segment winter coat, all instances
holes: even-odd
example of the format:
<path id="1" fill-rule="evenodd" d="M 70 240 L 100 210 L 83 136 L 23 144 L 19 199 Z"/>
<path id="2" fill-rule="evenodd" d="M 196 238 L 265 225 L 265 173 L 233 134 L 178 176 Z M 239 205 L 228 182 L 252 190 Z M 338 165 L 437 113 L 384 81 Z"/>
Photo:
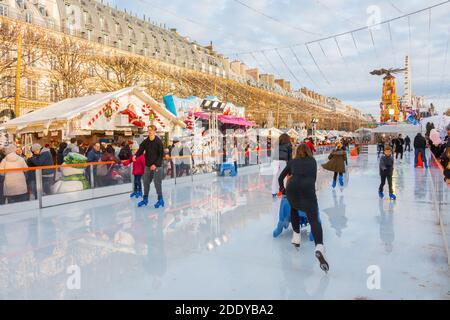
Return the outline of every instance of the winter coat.
<path id="1" fill-rule="evenodd" d="M 397 138 L 393 140 L 395 148 L 395 150 L 397 153 L 401 153 L 403 150 L 404 140 L 401 138 Z"/>
<path id="2" fill-rule="evenodd" d="M 291 143 L 286 143 L 288 144 L 281 144 L 279 147 L 279 160 L 284 161 L 290 161 L 292 158 L 292 147 Z"/>
<path id="3" fill-rule="evenodd" d="M 13 171 L 9 172 L 4 172 L 0 173 L 0 175 L 4 176 L 4 188 L 3 192 L 6 197 L 11 196 L 16 196 L 20 195 L 27 194 L 28 190 L 27 187 L 26 176 L 23 171 Z M 10 153 L 4 158 L 0 164 L 0 170 L 5 169 L 22 168 L 26 168 L 28 167 L 24 159 L 15 153 Z"/>
<path id="4" fill-rule="evenodd" d="M 310 141 L 309 141 L 305 143 L 308 144 L 306 145 L 310 148 L 311 152 L 315 153 L 316 151 L 314 144 Z"/>
<path id="5" fill-rule="evenodd" d="M 380 167 L 380 175 L 385 175 L 392 176 L 393 172 L 394 164 L 394 158 L 392 155 L 390 156 L 383 155 L 380 160 L 379 169 Z"/>
<path id="6" fill-rule="evenodd" d="M 411 140 L 408 135 L 405 139 L 405 143 L 406 145 L 410 145 L 411 141 Z"/>
<path id="7" fill-rule="evenodd" d="M 138 157 L 143 154 L 145 154 L 146 166 L 150 167 L 154 164 L 157 168 L 162 167 L 163 162 L 164 148 L 163 144 L 159 137 L 156 136 L 152 142 L 148 137 L 141 143 L 138 151 L 135 155 Z"/>
<path id="8" fill-rule="evenodd" d="M 35 167 L 48 166 L 52 166 L 54 165 L 52 156 L 50 150 L 44 148 L 39 155 L 33 155 L 29 160 L 30 166 Z M 52 169 L 45 169 L 43 170 L 42 171 L 42 176 L 50 178 L 54 176 L 56 170 Z"/>
<path id="9" fill-rule="evenodd" d="M 417 149 L 425 149 L 426 147 L 426 141 L 424 137 L 422 136 L 417 135 L 414 140 L 414 148 Z"/>
<path id="10" fill-rule="evenodd" d="M 318 214 L 318 205 L 315 185 L 317 177 L 317 164 L 315 158 L 298 158 L 290 161 L 280 175 L 278 179 L 280 191 L 284 191 L 284 180 L 287 175 L 292 175 L 287 184 L 285 192 L 291 207 L 309 213 L 314 214 Z"/>
<path id="11" fill-rule="evenodd" d="M 89 163 L 93 162 L 97 162 L 101 159 L 102 155 L 101 151 L 96 151 L 96 150 L 92 148 L 87 154 L 87 162 Z"/>
<path id="12" fill-rule="evenodd" d="M 328 162 L 322 165 L 322 167 L 326 170 L 339 173 L 345 173 L 345 165 L 347 161 L 347 155 L 345 151 L 343 150 L 339 150 L 335 149 L 337 150 L 332 151 L 328 158 L 329 160 Z"/>
<path id="13" fill-rule="evenodd" d="M 125 145 L 120 151 L 118 157 L 121 160 L 127 160 L 131 158 L 132 156 L 132 152 L 129 146 L 130 145 Z"/>
<path id="14" fill-rule="evenodd" d="M 135 159 L 137 160 L 133 162 L 132 159 L 126 160 L 124 163 L 125 166 L 129 166 L 132 162 L 133 163 L 133 167 L 132 174 L 135 176 L 143 175 L 145 171 L 145 169 L 146 163 L 144 154 L 143 154 Z"/>

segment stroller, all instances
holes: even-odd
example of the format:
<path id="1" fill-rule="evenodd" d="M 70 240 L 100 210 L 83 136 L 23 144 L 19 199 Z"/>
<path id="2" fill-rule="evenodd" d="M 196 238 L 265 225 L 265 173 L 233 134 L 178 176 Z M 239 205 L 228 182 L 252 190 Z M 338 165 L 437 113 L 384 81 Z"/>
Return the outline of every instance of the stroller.
<path id="1" fill-rule="evenodd" d="M 283 230 L 288 228 L 290 223 L 290 215 L 291 207 L 285 195 L 283 195 L 280 205 L 279 214 L 279 220 L 277 225 L 273 232 L 273 237 L 276 238 L 281 234 Z M 300 219 L 300 227 L 306 227 L 308 224 L 306 213 L 298 210 L 298 212 Z M 315 241 L 312 233 L 309 234 L 310 241 Z M 319 223 L 320 221 L 320 215 L 319 217 Z"/>

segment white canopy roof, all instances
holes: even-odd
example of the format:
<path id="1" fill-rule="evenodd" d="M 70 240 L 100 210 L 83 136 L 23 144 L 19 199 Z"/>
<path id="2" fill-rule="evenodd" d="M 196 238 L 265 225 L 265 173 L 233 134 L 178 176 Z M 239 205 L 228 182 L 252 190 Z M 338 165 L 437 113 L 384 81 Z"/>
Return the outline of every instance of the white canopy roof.
<path id="1" fill-rule="evenodd" d="M 434 116 L 421 119 L 421 124 L 424 126 L 429 122 L 433 123 L 435 128 L 438 130 L 441 129 L 445 129 L 448 124 L 450 124 L 450 117 L 445 115 L 437 115 L 439 116 Z"/>
<path id="2" fill-rule="evenodd" d="M 373 129 L 372 133 L 376 134 L 377 133 L 398 134 L 407 134 L 414 135 L 421 131 L 421 126 L 417 125 L 407 124 L 395 124 L 393 125 L 386 125 L 380 126 L 374 129 Z"/>
<path id="3" fill-rule="evenodd" d="M 103 93 L 82 97 L 66 99 L 51 105 L 16 118 L 9 121 L 3 126 L 8 129 L 14 128 L 21 129 L 28 126 L 42 124 L 49 126 L 51 122 L 58 121 L 65 121 L 70 120 L 80 115 L 91 111 L 106 103 L 112 99 L 117 99 L 125 95 L 133 94 L 146 103 L 151 104 L 156 111 L 166 118 L 180 126 L 185 127 L 185 123 L 179 120 L 169 111 L 165 108 L 160 106 L 157 101 L 148 95 L 144 90 L 137 87 L 129 87 L 113 92 Z"/>

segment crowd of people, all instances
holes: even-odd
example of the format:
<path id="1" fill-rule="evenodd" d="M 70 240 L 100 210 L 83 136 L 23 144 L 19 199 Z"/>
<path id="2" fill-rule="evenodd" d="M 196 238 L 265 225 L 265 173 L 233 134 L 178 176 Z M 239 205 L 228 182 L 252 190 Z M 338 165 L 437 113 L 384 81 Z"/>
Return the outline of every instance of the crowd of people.
<path id="1" fill-rule="evenodd" d="M 405 152 L 411 152 L 411 141 L 414 149 L 414 166 L 417 167 L 421 159 L 425 168 L 428 168 L 432 159 L 428 159 L 426 155 L 426 149 L 428 148 L 436 160 L 440 163 L 443 168 L 445 181 L 450 184 L 450 124 L 445 128 L 446 132 L 446 136 L 441 139 L 441 134 L 435 129 L 433 124 L 429 122 L 425 136 L 421 132 L 417 133 L 412 142 L 408 135 L 404 139 L 400 133 L 398 136 L 378 137 L 377 144 L 379 157 L 384 154 L 387 147 L 389 147 L 389 151 L 395 155 L 395 160 L 399 159 L 402 160 Z"/>

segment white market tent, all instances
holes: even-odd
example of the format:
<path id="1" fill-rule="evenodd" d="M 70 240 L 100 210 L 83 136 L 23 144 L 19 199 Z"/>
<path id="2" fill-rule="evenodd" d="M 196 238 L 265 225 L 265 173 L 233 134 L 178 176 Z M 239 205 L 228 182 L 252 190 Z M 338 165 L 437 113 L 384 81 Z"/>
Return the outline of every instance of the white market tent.
<path id="1" fill-rule="evenodd" d="M 77 98 L 66 99 L 46 107 L 24 115 L 7 122 L 4 126 L 8 132 L 17 134 L 43 132 L 46 136 L 49 131 L 62 130 L 66 131 L 65 135 L 71 136 L 82 135 L 89 135 L 89 131 L 130 131 L 137 127 L 128 121 L 128 116 L 120 113 L 123 111 L 132 108 L 135 114 L 143 120 L 146 126 L 150 125 L 149 110 L 153 111 L 158 119 L 152 121 L 157 126 L 160 131 L 170 132 L 176 129 L 185 128 L 186 126 L 184 122 L 180 120 L 165 108 L 161 106 L 141 88 L 135 87 L 129 87 L 113 92 L 103 93 Z M 104 110 L 110 110 L 109 114 Z"/>
<path id="2" fill-rule="evenodd" d="M 425 118 L 421 119 L 420 123 L 424 128 L 428 122 L 430 122 L 434 124 L 435 129 L 439 130 L 438 131 L 443 129 L 444 130 L 450 123 L 450 117 L 443 114 L 444 115 L 439 115 Z"/>
<path id="3" fill-rule="evenodd" d="M 413 136 L 422 131 L 421 127 L 420 125 L 404 124 L 394 124 L 392 125 L 383 125 L 376 128 L 372 130 L 372 134 L 386 134 L 390 135 L 401 134 L 404 136 L 406 135 Z"/>

